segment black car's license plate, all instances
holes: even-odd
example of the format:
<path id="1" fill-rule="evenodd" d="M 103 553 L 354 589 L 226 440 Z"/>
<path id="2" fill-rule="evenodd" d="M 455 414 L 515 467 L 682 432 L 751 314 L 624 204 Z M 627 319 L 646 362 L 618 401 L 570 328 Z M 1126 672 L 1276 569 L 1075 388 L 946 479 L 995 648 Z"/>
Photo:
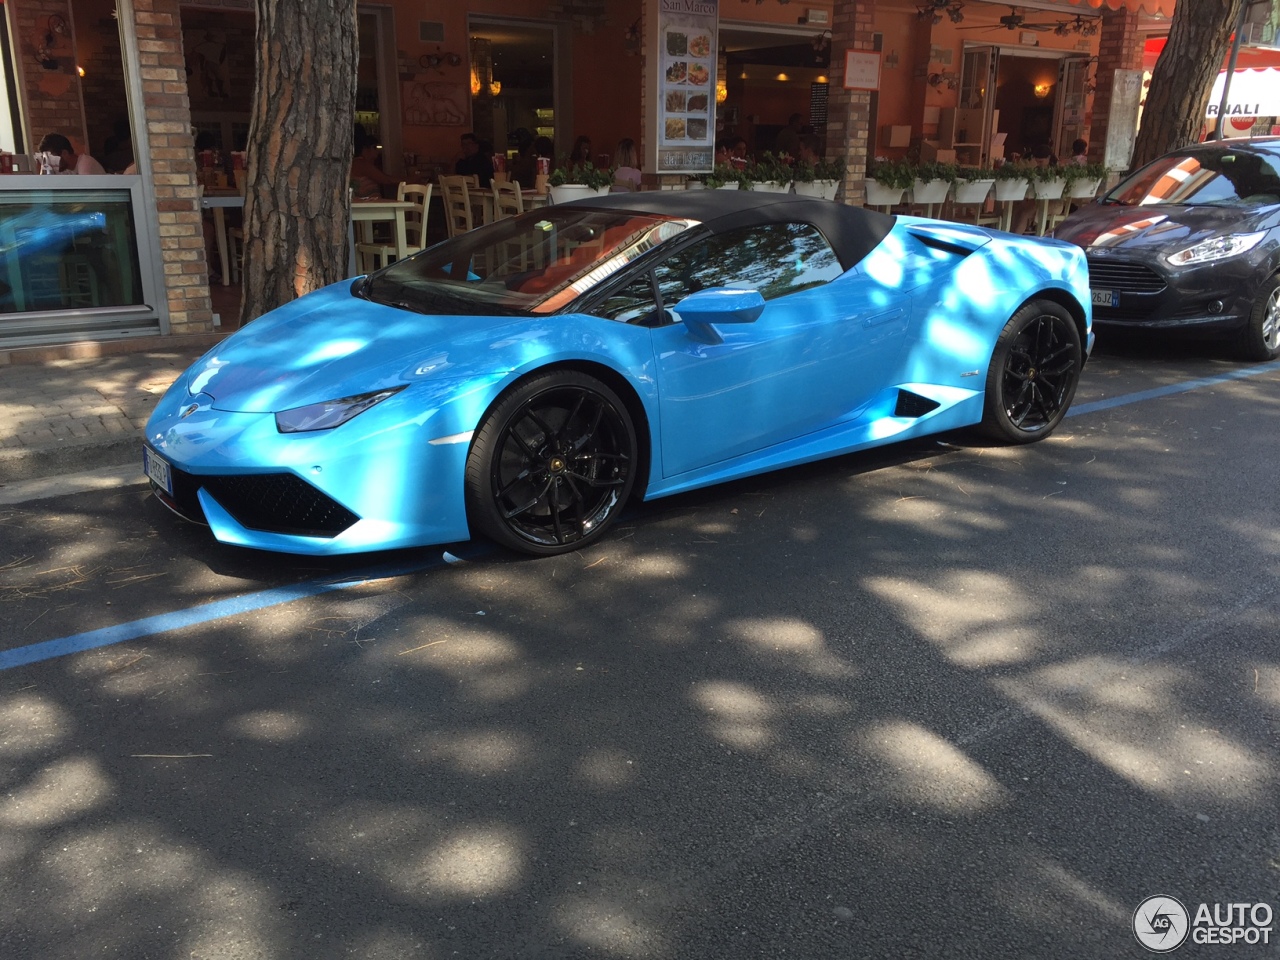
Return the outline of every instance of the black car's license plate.
<path id="1" fill-rule="evenodd" d="M 1118 307 L 1120 298 L 1118 291 L 1110 290 L 1091 289 L 1092 305 L 1097 306 Z"/>

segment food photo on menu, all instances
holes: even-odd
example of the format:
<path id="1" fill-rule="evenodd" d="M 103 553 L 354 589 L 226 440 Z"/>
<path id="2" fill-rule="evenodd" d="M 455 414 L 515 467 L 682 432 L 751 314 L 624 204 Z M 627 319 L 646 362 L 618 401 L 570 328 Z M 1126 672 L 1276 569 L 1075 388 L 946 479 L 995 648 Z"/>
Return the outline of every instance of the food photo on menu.
<path id="1" fill-rule="evenodd" d="M 682 83 L 686 82 L 687 74 L 687 63 L 684 61 L 678 61 L 673 63 L 667 68 L 666 75 L 666 79 L 668 83 Z"/>
<path id="2" fill-rule="evenodd" d="M 696 62 L 688 64 L 687 70 L 687 77 L 689 82 L 695 85 L 706 85 L 709 79 L 710 74 L 708 69 L 705 65 Z"/>

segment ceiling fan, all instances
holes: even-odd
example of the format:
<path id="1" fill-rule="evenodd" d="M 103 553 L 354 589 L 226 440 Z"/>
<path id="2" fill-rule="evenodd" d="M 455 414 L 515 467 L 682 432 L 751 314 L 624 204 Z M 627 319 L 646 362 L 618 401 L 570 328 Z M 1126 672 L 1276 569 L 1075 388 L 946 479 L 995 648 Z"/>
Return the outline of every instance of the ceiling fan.
<path id="1" fill-rule="evenodd" d="M 1049 31 L 1055 29 L 1056 23 L 1027 23 L 1024 14 L 1018 12 L 1018 7 L 1010 6 L 1011 13 L 1000 17 L 998 23 L 986 25 L 974 25 L 957 28 L 963 30 L 988 30 L 1005 29 L 1010 31 L 1021 30 Z"/>

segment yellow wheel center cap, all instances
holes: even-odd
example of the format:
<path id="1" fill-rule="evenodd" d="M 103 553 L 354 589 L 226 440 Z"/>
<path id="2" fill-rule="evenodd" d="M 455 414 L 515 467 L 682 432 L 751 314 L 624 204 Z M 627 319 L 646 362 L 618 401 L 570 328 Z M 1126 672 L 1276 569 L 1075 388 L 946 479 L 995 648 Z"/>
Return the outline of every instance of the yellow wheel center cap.
<path id="1" fill-rule="evenodd" d="M 551 458 L 549 465 L 549 469 L 553 472 L 558 473 L 563 471 L 566 465 L 564 460 L 558 457 Z"/>

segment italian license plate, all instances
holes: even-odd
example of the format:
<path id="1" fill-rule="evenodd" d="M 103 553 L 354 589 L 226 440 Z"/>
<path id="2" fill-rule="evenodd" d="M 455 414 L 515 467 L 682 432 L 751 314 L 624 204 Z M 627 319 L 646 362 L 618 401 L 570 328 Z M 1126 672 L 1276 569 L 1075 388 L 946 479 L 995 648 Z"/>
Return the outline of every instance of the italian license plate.
<path id="1" fill-rule="evenodd" d="M 143 462 L 144 472 L 150 479 L 171 496 L 173 495 L 172 477 L 169 463 L 155 453 L 149 447 L 143 446 Z"/>
<path id="2" fill-rule="evenodd" d="M 1118 291 L 1091 289 L 1092 303 L 1095 306 L 1119 307 L 1119 295 Z"/>

